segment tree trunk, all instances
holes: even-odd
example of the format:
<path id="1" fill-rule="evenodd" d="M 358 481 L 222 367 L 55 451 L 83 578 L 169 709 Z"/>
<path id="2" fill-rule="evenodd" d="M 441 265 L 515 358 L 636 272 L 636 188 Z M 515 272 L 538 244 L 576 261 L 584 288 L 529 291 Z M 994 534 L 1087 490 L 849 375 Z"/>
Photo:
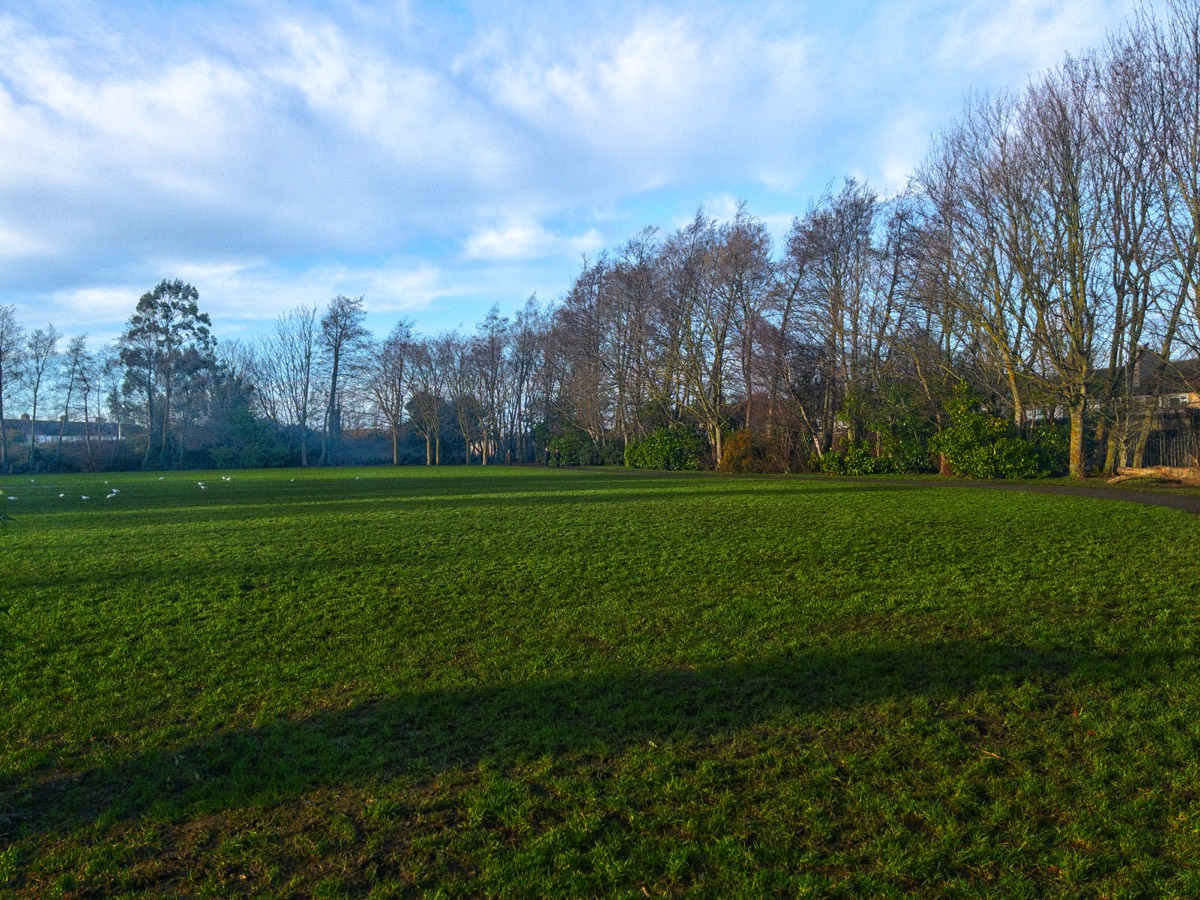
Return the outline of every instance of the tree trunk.
<path id="1" fill-rule="evenodd" d="M 1106 429 L 1107 433 L 1105 437 L 1106 451 L 1103 474 L 1110 476 L 1115 475 L 1118 467 L 1121 463 L 1122 428 L 1115 423 Z"/>
<path id="2" fill-rule="evenodd" d="M 164 394 L 162 431 L 160 453 L 159 468 L 167 468 L 169 461 L 169 432 L 171 412 L 172 388 L 171 378 L 167 378 Z"/>
<path id="3" fill-rule="evenodd" d="M 1084 450 L 1084 425 L 1086 405 L 1086 397 L 1075 398 L 1069 405 L 1070 425 L 1069 474 L 1072 478 L 1084 478 L 1086 474 L 1086 462 Z"/>
<path id="4" fill-rule="evenodd" d="M 7 437 L 4 425 L 3 393 L 0 393 L 0 472 L 7 472 L 9 464 L 7 446 Z"/>
<path id="5" fill-rule="evenodd" d="M 1132 466 L 1136 468 L 1143 467 L 1149 437 L 1152 430 L 1154 414 L 1153 406 L 1147 403 L 1144 410 L 1139 425 L 1136 442 L 1131 462 Z"/>

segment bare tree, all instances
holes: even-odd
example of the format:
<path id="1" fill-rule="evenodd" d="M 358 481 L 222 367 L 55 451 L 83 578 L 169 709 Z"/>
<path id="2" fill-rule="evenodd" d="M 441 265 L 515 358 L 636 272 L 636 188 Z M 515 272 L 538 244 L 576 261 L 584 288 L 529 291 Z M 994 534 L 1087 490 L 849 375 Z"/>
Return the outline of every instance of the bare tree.
<path id="1" fill-rule="evenodd" d="M 6 400 L 11 400 L 12 394 L 21 379 L 24 363 L 25 349 L 24 330 L 16 320 L 15 309 L 12 305 L 0 305 L 0 471 L 7 472 L 11 470 L 11 462 L 8 452 L 8 439 L 5 427 L 5 418 L 4 405 Z"/>
<path id="2" fill-rule="evenodd" d="M 510 437 L 510 449 L 515 449 L 517 460 L 528 461 L 532 449 L 527 444 L 527 438 L 533 426 L 536 414 L 533 395 L 535 378 L 543 360 L 547 327 L 547 321 L 538 305 L 536 295 L 529 297 L 523 309 L 518 311 L 510 334 L 512 381 L 510 421 L 515 435 Z M 515 448 L 511 447 L 512 439 L 515 436 Z"/>
<path id="3" fill-rule="evenodd" d="M 859 417 L 844 411 L 846 397 L 867 388 L 876 374 L 889 324 L 893 295 L 880 280 L 880 253 L 875 243 L 879 202 L 870 187 L 848 178 L 838 195 L 824 195 L 797 224 L 789 241 L 789 252 L 803 258 L 803 276 L 799 285 L 797 327 L 804 336 L 802 343 L 821 348 L 826 367 L 823 379 L 824 395 L 820 414 L 822 451 L 831 448 L 835 420 L 844 415 L 850 440 L 859 439 L 862 426 Z"/>
<path id="4" fill-rule="evenodd" d="M 1069 466 L 1072 477 L 1083 477 L 1087 470 L 1084 448 L 1085 416 L 1094 374 L 1098 322 L 1108 314 L 1102 256 L 1106 193 L 1090 108 L 1095 95 L 1095 69 L 1084 61 L 1069 61 L 1029 91 L 1022 111 L 1023 157 L 1006 186 L 1018 233 L 1009 250 L 1032 311 L 1038 354 L 1036 375 L 1067 410 L 1070 424 Z"/>
<path id="5" fill-rule="evenodd" d="M 399 465 L 399 443 L 404 420 L 404 412 L 409 394 L 410 379 L 408 369 L 413 351 L 414 339 L 411 321 L 401 319 L 383 342 L 372 345 L 368 354 L 366 387 L 376 407 L 388 425 L 392 446 L 392 465 Z"/>
<path id="6" fill-rule="evenodd" d="M 31 399 L 31 411 L 29 431 L 29 449 L 27 463 L 31 471 L 36 470 L 37 442 L 36 427 L 39 401 L 45 380 L 50 374 L 57 357 L 57 343 L 62 336 L 52 324 L 43 329 L 36 329 L 29 336 L 26 354 L 27 363 L 24 373 L 24 380 Z"/>
<path id="7" fill-rule="evenodd" d="M 365 317 L 364 299 L 338 295 L 331 300 L 321 320 L 318 344 L 327 366 L 328 386 L 322 436 L 322 447 L 319 465 L 331 463 L 331 456 L 339 441 L 342 424 L 343 379 L 348 371 L 352 372 L 365 345 L 369 334 L 362 323 Z"/>
<path id="8" fill-rule="evenodd" d="M 477 398 L 480 406 L 479 415 L 481 430 L 481 463 L 487 466 L 494 446 L 498 446 L 505 412 L 505 395 L 507 391 L 509 324 L 507 318 L 500 316 L 498 306 L 493 305 L 484 320 L 478 326 L 471 342 L 470 353 L 477 378 Z"/>
<path id="9" fill-rule="evenodd" d="M 89 372 L 92 361 L 86 345 L 86 335 L 80 335 L 71 339 L 64 354 L 59 387 L 63 397 L 59 431 L 54 454 L 56 462 L 60 457 L 65 430 L 80 395 L 84 393 L 84 439 L 90 453 L 86 407 L 86 397 L 84 390 L 89 378 Z"/>
<path id="10" fill-rule="evenodd" d="M 678 316 L 677 325 L 668 327 L 668 333 L 678 328 L 680 354 L 681 404 L 690 412 L 705 434 L 716 460 L 720 461 L 728 418 L 727 382 L 729 378 L 736 309 L 734 299 L 715 290 L 717 232 L 713 221 L 699 209 L 691 223 L 679 229 L 665 240 L 662 255 L 662 288 L 669 296 L 666 305 L 671 315 Z"/>
<path id="11" fill-rule="evenodd" d="M 1004 94 L 996 98 L 974 97 L 968 101 L 961 119 L 941 135 L 916 178 L 930 205 L 931 225 L 923 259 L 926 309 L 949 328 L 944 329 L 947 353 L 957 348 L 963 358 L 979 364 L 979 375 L 1008 396 L 1010 414 L 1018 430 L 1026 428 L 1026 376 L 1032 366 L 1031 330 L 1028 324 L 1028 299 L 1010 255 L 1012 243 L 1021 232 L 1012 205 L 1005 201 L 1014 194 L 1011 174 L 1019 157 L 1017 142 L 1020 107 L 1016 99 Z"/>
<path id="12" fill-rule="evenodd" d="M 447 398 L 453 406 L 455 419 L 464 447 L 464 465 L 470 465 L 474 447 L 477 440 L 483 448 L 486 444 L 486 432 L 483 420 L 480 371 L 472 343 L 456 331 L 441 334 L 434 339 L 434 361 L 440 361 Z M 486 459 L 486 448 L 483 452 Z"/>
<path id="13" fill-rule="evenodd" d="M 611 364 L 604 353 L 607 336 L 604 308 L 604 297 L 610 268 L 606 255 L 593 262 L 586 260 L 562 303 L 554 312 L 553 336 L 547 348 L 552 355 L 551 366 L 558 376 L 558 389 L 554 414 L 584 431 L 595 444 L 602 443 L 611 423 L 613 390 Z"/>
<path id="14" fill-rule="evenodd" d="M 749 215 L 746 201 L 740 201 L 734 219 L 719 228 L 714 249 L 714 292 L 719 296 L 722 307 L 732 310 L 738 346 L 742 394 L 745 400 L 745 427 L 752 428 L 754 424 L 753 409 L 755 394 L 754 377 L 756 352 L 755 339 L 759 335 L 762 318 L 772 290 L 774 273 L 771 258 L 771 239 L 763 222 Z"/>
<path id="15" fill-rule="evenodd" d="M 266 343 L 266 350 L 260 362 L 270 382 L 276 385 L 271 391 L 280 395 L 287 420 L 297 431 L 301 466 L 308 466 L 308 437 L 315 410 L 319 403 L 317 307 L 299 306 L 279 316 Z"/>
<path id="16" fill-rule="evenodd" d="M 1169 253 L 1167 261 L 1171 294 L 1171 313 L 1190 307 L 1191 328 L 1178 334 L 1188 342 L 1192 353 L 1200 353 L 1200 3 L 1195 0 L 1173 0 L 1169 3 L 1166 22 L 1156 21 L 1143 14 L 1140 33 L 1133 37 L 1152 42 L 1154 55 L 1154 81 L 1159 109 L 1161 166 L 1157 183 L 1162 194 L 1164 207 L 1165 238 Z"/>

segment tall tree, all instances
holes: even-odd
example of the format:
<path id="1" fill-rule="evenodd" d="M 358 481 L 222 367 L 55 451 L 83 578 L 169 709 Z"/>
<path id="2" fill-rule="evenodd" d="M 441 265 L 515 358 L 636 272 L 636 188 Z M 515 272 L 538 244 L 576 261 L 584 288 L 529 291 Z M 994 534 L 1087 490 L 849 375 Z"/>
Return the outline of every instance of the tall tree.
<path id="1" fill-rule="evenodd" d="M 484 446 L 487 442 L 481 398 L 481 381 L 479 365 L 471 341 L 455 331 L 441 334 L 434 339 L 435 358 L 442 361 L 447 398 L 453 406 L 455 420 L 463 441 L 465 465 L 470 465 L 477 440 Z"/>
<path id="2" fill-rule="evenodd" d="M 408 397 L 409 383 L 408 367 L 412 353 L 414 340 L 411 321 L 401 319 L 383 342 L 372 346 L 369 355 L 367 382 L 368 390 L 379 412 L 387 423 L 391 437 L 393 465 L 399 465 L 399 448 L 401 431 L 404 423 L 404 412 Z"/>
<path id="3" fill-rule="evenodd" d="M 365 314 L 363 297 L 354 298 L 338 295 L 331 300 L 321 320 L 318 344 L 327 366 L 328 384 L 322 438 L 320 465 L 330 464 L 333 453 L 340 439 L 342 420 L 343 382 L 347 372 L 353 370 L 369 336 L 363 324 Z"/>
<path id="4" fill-rule="evenodd" d="M 750 429 L 754 424 L 753 408 L 755 391 L 754 377 L 756 354 L 755 340 L 760 331 L 762 317 L 772 289 L 774 272 L 771 257 L 771 239 L 764 223 L 750 215 L 745 201 L 740 201 L 734 218 L 719 228 L 715 250 L 715 291 L 721 296 L 723 304 L 733 310 L 738 352 L 738 362 L 742 394 L 745 399 L 744 425 Z"/>
<path id="5" fill-rule="evenodd" d="M 536 295 L 531 295 L 522 310 L 518 311 L 510 336 L 513 385 L 511 396 L 512 410 L 511 418 L 515 435 L 515 457 L 521 461 L 529 461 L 532 450 L 526 442 L 532 429 L 535 415 L 533 392 L 536 374 L 542 362 L 547 326 L 546 318 L 538 305 Z"/>
<path id="6" fill-rule="evenodd" d="M 1033 314 L 1039 356 L 1037 372 L 1050 393 L 1067 408 L 1070 425 L 1070 475 L 1083 478 L 1087 470 L 1084 445 L 1085 418 L 1094 374 L 1098 323 L 1107 317 L 1111 296 L 1105 289 L 1102 252 L 1105 239 L 1106 195 L 1095 130 L 1091 126 L 1091 107 L 1095 94 L 1095 70 L 1085 61 L 1070 60 L 1029 91 L 1023 112 L 1024 152 L 1021 165 L 1014 168 L 1015 178 L 1006 185 L 1019 229 L 1011 252 Z"/>
<path id="7" fill-rule="evenodd" d="M 59 387 L 63 398 L 60 425 L 54 455 L 55 461 L 60 458 L 65 431 L 79 398 L 88 379 L 92 360 L 86 345 L 86 335 L 79 335 L 71 339 L 64 354 Z M 86 395 L 84 395 L 84 440 L 90 452 L 90 445 L 86 407 Z"/>
<path id="8" fill-rule="evenodd" d="M 25 352 L 24 330 L 16 320 L 15 307 L 11 305 L 0 305 L 0 472 L 8 472 L 12 468 L 8 452 L 8 439 L 5 427 L 5 414 L 4 407 L 6 400 L 10 400 L 13 392 L 21 378 Z"/>
<path id="9" fill-rule="evenodd" d="M 424 439 L 426 452 L 426 466 L 441 465 L 441 442 L 443 423 L 444 394 L 449 366 L 444 346 L 445 341 L 424 338 L 415 342 L 412 351 L 412 360 L 408 367 L 410 382 L 408 408 L 411 422 Z"/>
<path id="10" fill-rule="evenodd" d="M 498 306 L 493 305 L 482 323 L 478 325 L 471 344 L 471 353 L 478 382 L 478 399 L 480 406 L 480 421 L 482 433 L 481 460 L 483 465 L 488 465 L 494 441 L 499 442 L 504 412 L 504 396 L 509 387 L 507 382 L 508 364 L 509 323 L 507 318 L 500 316 Z"/>
<path id="11" fill-rule="evenodd" d="M 680 406 L 687 408 L 706 435 L 716 461 L 722 457 L 724 434 L 728 424 L 728 400 L 727 390 L 737 308 L 735 300 L 715 287 L 717 233 L 715 222 L 700 209 L 689 224 L 680 228 L 665 240 L 661 255 L 662 289 L 666 296 L 667 315 L 673 319 L 679 343 Z"/>
<path id="12" fill-rule="evenodd" d="M 260 364 L 267 380 L 273 383 L 272 394 L 280 396 L 290 424 L 294 426 L 298 434 L 300 465 L 308 466 L 308 437 L 315 410 L 319 409 L 320 395 L 317 367 L 319 350 L 317 320 L 318 307 L 300 306 L 280 315 L 266 343 L 266 348 Z"/>
<path id="13" fill-rule="evenodd" d="M 211 360 L 214 344 L 210 331 L 211 319 L 198 308 L 199 292 L 191 285 L 176 279 L 162 281 L 155 289 L 141 297 L 122 337 L 122 360 L 146 400 L 148 437 L 144 465 L 149 465 L 157 431 L 160 467 L 167 467 L 172 449 L 172 418 L 175 388 L 179 377 L 189 377 L 203 370 L 196 362 Z M 154 420 L 156 396 L 161 391 L 161 400 L 158 424 Z"/>
<path id="14" fill-rule="evenodd" d="M 26 353 L 27 363 L 24 374 L 24 379 L 31 398 L 31 414 L 29 432 L 29 450 L 27 464 L 31 471 L 36 470 L 37 444 L 36 426 L 39 401 L 44 384 L 51 371 L 57 356 L 57 343 L 62 336 L 52 324 L 43 329 L 36 329 L 30 334 Z"/>

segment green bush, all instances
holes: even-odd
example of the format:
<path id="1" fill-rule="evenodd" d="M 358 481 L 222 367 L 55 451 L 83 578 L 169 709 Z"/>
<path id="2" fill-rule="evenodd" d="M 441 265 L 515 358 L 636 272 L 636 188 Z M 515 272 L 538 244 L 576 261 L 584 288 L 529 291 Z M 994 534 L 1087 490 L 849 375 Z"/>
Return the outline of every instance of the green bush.
<path id="1" fill-rule="evenodd" d="M 945 456 L 956 475 L 976 479 L 1030 479 L 1052 477 L 1066 472 L 1067 453 L 1066 436 L 1062 430 L 1051 426 L 1040 427 L 1029 440 L 1018 437 L 1011 422 L 983 411 L 980 398 L 961 383 L 956 388 L 947 410 L 952 423 L 930 440 L 931 449 Z"/>
<path id="2" fill-rule="evenodd" d="M 865 442 L 855 442 L 850 444 L 842 451 L 830 451 L 821 456 L 810 461 L 812 468 L 819 468 L 823 473 L 845 476 L 857 476 L 886 473 L 893 470 L 889 459 L 875 457 Z"/>
<path id="3" fill-rule="evenodd" d="M 907 415 L 877 427 L 879 438 L 879 458 L 887 462 L 887 471 L 903 474 L 915 474 L 934 471 L 929 446 L 931 427 L 928 422 L 915 415 Z"/>
<path id="4" fill-rule="evenodd" d="M 698 470 L 702 449 L 701 439 L 696 433 L 680 426 L 656 429 L 640 441 L 632 441 L 625 447 L 624 459 L 625 465 L 630 468 L 665 470 Z"/>
<path id="5" fill-rule="evenodd" d="M 624 449 L 620 444 L 614 441 L 609 441 L 596 451 L 594 462 L 599 465 L 609 466 L 607 465 L 620 466 L 624 464 Z"/>
<path id="6" fill-rule="evenodd" d="M 563 466 L 577 466 L 593 464 L 594 449 L 592 439 L 584 432 L 577 429 L 568 429 L 562 434 L 551 438 L 548 445 L 552 455 L 557 451 L 560 455 L 559 464 Z"/>

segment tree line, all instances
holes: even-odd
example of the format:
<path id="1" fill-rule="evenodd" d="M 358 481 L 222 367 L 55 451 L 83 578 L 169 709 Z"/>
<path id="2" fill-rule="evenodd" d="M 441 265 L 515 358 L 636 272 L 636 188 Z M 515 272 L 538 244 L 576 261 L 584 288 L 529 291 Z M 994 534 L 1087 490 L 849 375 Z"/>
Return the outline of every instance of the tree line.
<path id="1" fill-rule="evenodd" d="M 1200 331 L 1200 0 L 1174 0 L 1161 18 L 1143 10 L 1104 46 L 1065 61 L 1018 92 L 970 96 L 957 120 L 938 134 L 904 192 L 887 198 L 853 177 L 824 191 L 777 242 L 744 203 L 723 223 L 701 211 L 669 233 L 651 227 L 584 264 L 558 301 L 544 306 L 533 297 L 509 318 L 495 306 L 473 330 L 421 335 L 404 319 L 382 338 L 367 331 L 363 298 L 334 297 L 325 307 L 299 306 L 280 316 L 268 333 L 249 342 L 216 342 L 194 286 L 167 280 L 142 297 L 118 342 L 93 353 L 81 337 L 62 347 L 53 325 L 24 333 L 11 307 L 0 306 L 0 423 L 18 396 L 29 416 L 27 441 L 11 420 L 0 435 L 0 467 L 326 464 L 368 460 L 438 464 L 536 461 L 551 449 L 568 462 L 790 471 L 952 471 L 986 477 L 1103 471 L 1144 462 L 1164 396 L 1194 390 Z M 34 440 L 35 422 L 47 412 L 58 417 L 60 432 Z M 109 430 L 70 435 L 68 424 L 101 419 Z M 1171 427 L 1197 430 L 1196 416 L 1182 409 Z"/>

